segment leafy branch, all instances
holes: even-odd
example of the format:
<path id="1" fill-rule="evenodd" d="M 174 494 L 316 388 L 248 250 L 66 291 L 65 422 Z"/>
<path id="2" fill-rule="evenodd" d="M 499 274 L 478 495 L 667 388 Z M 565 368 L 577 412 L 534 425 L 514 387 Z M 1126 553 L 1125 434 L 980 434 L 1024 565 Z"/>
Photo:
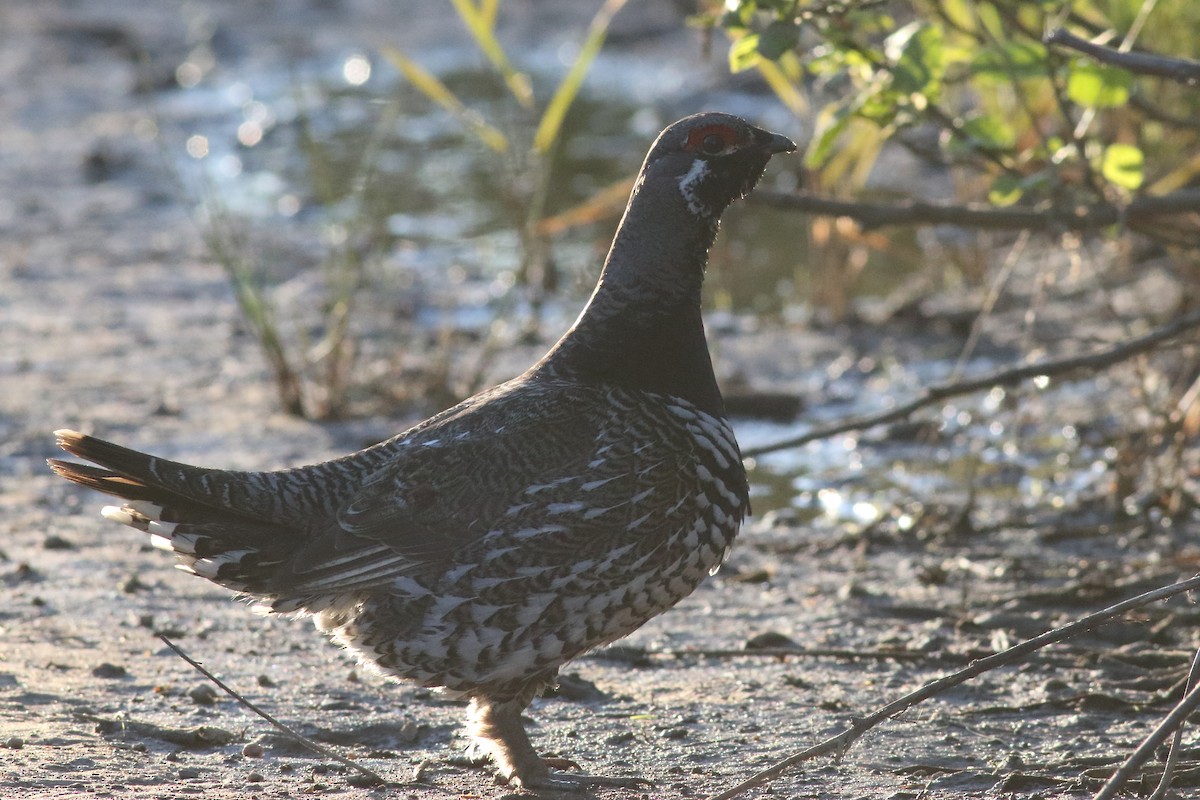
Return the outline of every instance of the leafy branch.
<path id="1" fill-rule="evenodd" d="M 1183 28 L 1200 18 L 1194 10 L 1158 11 L 1154 19 L 1148 4 L 1122 37 L 1122 51 L 1097 46 L 1064 30 L 1065 24 L 1096 37 L 1115 34 L 1102 6 L 1083 0 L 1059 10 L 1052 4 L 1025 2 L 922 0 L 887 4 L 738 0 L 711 15 L 731 35 L 730 66 L 736 72 L 774 61 L 785 66 L 794 86 L 811 95 L 835 97 L 820 110 L 805 161 L 819 185 L 838 187 L 841 195 L 861 191 L 886 141 L 904 143 L 903 132 L 919 128 L 939 132 L 935 162 L 966 168 L 972 186 L 987 184 L 986 198 L 993 207 L 1050 203 L 1054 209 L 1101 203 L 1138 191 L 1154 172 L 1146 167 L 1151 156 L 1163 159 L 1174 189 L 1200 173 L 1200 166 L 1186 156 L 1195 131 L 1187 123 L 1196 113 L 1157 115 L 1159 127 L 1136 124 L 1145 104 L 1130 99 L 1145 94 L 1134 81 L 1141 74 L 1194 82 L 1200 62 L 1125 51 L 1141 31 Z M 1098 61 L 1064 55 L 1046 44 L 1062 44 L 1093 56 Z"/>

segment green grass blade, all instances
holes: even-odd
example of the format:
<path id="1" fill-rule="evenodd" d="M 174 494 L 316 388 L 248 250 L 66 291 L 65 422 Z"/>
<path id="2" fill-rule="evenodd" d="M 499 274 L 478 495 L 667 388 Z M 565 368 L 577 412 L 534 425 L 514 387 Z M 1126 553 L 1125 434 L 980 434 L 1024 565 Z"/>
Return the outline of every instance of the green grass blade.
<path id="1" fill-rule="evenodd" d="M 449 88 L 436 77 L 396 48 L 392 47 L 382 47 L 382 53 L 415 87 L 431 100 L 454 115 L 459 121 L 488 147 L 497 152 L 505 152 L 508 147 L 507 137 L 499 130 L 489 124 L 476 112 L 466 107 Z"/>
<path id="2" fill-rule="evenodd" d="M 486 23 L 489 29 L 494 29 L 497 14 L 499 5 L 499 0 L 480 0 L 479 7 L 479 13 Z"/>
<path id="3" fill-rule="evenodd" d="M 607 0 L 591 21 L 585 41 L 567 73 L 559 84 L 539 123 L 534 139 L 534 149 L 543 154 L 549 151 L 558 137 L 567 112 L 574 101 L 593 62 L 603 46 L 612 18 L 625 4 L 627 0 Z"/>
<path id="4" fill-rule="evenodd" d="M 503 78 L 513 96 L 522 107 L 528 109 L 533 108 L 533 98 L 532 89 L 528 76 L 513 67 L 494 33 L 495 12 L 498 4 L 481 0 L 481 5 L 477 8 L 471 0 L 450 0 L 479 49 L 486 56 Z"/>

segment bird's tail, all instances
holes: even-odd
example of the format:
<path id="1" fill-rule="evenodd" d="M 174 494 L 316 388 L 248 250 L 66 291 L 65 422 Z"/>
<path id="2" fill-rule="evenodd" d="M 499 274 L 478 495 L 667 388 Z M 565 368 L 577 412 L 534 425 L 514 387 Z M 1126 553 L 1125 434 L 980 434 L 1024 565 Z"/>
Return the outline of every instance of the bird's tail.
<path id="1" fill-rule="evenodd" d="M 153 546 L 176 554 L 179 568 L 244 594 L 272 597 L 272 576 L 297 543 L 297 534 L 286 522 L 271 517 L 269 474 L 211 470 L 158 458 L 71 430 L 55 431 L 57 444 L 69 453 L 93 464 L 83 464 L 50 458 L 49 465 L 55 473 L 75 483 L 121 498 L 123 503 L 102 508 L 102 516 L 150 534 Z"/>

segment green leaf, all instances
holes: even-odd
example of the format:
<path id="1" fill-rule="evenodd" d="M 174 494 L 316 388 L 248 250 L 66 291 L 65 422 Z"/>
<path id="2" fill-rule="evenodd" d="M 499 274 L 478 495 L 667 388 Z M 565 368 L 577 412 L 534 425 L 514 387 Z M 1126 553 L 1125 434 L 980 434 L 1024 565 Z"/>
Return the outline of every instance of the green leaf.
<path id="1" fill-rule="evenodd" d="M 735 74 L 754 67 L 761 57 L 758 50 L 759 35 L 751 33 L 743 36 L 733 41 L 730 47 L 729 57 L 730 71 Z"/>
<path id="2" fill-rule="evenodd" d="M 881 127 L 889 126 L 896 118 L 902 104 L 900 95 L 889 88 L 881 88 L 872 92 L 864 91 L 856 100 L 855 112 L 857 116 L 875 123 Z"/>
<path id="3" fill-rule="evenodd" d="M 1046 77 L 1048 73 L 1047 50 L 1041 43 L 1021 40 L 1006 42 L 998 46 L 994 45 L 980 49 L 971 61 L 970 70 L 977 77 L 995 82 Z"/>
<path id="4" fill-rule="evenodd" d="M 396 48 L 386 46 L 380 49 L 384 56 L 420 91 L 429 99 L 451 113 L 489 148 L 497 152 L 506 151 L 509 142 L 502 132 L 488 124 L 475 112 L 465 107 L 455 94 L 436 77 Z"/>
<path id="5" fill-rule="evenodd" d="M 784 53 L 789 52 L 795 48 L 799 41 L 799 27 L 791 21 L 774 21 L 760 34 L 757 50 L 762 57 L 772 61 L 779 59 Z"/>
<path id="6" fill-rule="evenodd" d="M 994 41 L 1005 41 L 1008 37 L 1006 27 L 994 5 L 990 3 L 974 3 L 974 11 L 979 21 L 988 32 Z"/>
<path id="7" fill-rule="evenodd" d="M 756 65 L 758 72 L 777 97 L 790 111 L 798 116 L 802 116 L 808 110 L 808 105 L 803 94 L 797 88 L 799 81 L 790 79 L 784 68 L 793 66 L 798 67 L 794 54 L 786 53 L 777 61 L 772 61 L 760 59 Z"/>
<path id="8" fill-rule="evenodd" d="M 944 57 L 943 36 L 940 28 L 922 22 L 912 22 L 889 36 L 885 44 L 885 52 L 893 62 L 892 83 L 894 89 L 904 95 L 920 94 L 927 95 L 938 93 L 944 72 Z"/>
<path id="9" fill-rule="evenodd" d="M 1071 64 L 1067 87 L 1068 97 L 1077 104 L 1085 108 L 1100 109 L 1122 106 L 1128 101 L 1132 75 L 1125 70 L 1080 60 Z"/>
<path id="10" fill-rule="evenodd" d="M 1010 174 L 1002 174 L 996 178 L 989 191 L 988 198 L 993 205 L 1001 207 L 1011 205 L 1017 202 L 1023 194 L 1023 189 L 1021 181 L 1018 177 Z"/>
<path id="11" fill-rule="evenodd" d="M 975 16 L 971 13 L 971 5 L 965 0 L 943 0 L 941 6 L 947 20 L 955 27 L 963 31 L 970 32 L 975 30 Z"/>
<path id="12" fill-rule="evenodd" d="M 559 84 L 539 123 L 534 139 L 534 148 L 541 153 L 548 152 L 558 137 L 565 116 L 576 96 L 594 60 L 603 46 L 612 17 L 625 4 L 626 0 L 607 0 L 591 21 L 586 39 L 567 73 Z"/>
<path id="13" fill-rule="evenodd" d="M 829 158 L 837 141 L 845 131 L 852 117 L 850 111 L 843 105 L 827 106 L 818 114 L 814 134 L 805 154 L 805 165 L 811 169 L 820 169 Z"/>
<path id="14" fill-rule="evenodd" d="M 756 10 L 756 4 L 753 2 L 742 2 L 735 8 L 730 8 L 726 4 L 726 9 L 720 20 L 721 27 L 728 29 L 743 29 L 749 27 Z"/>
<path id="15" fill-rule="evenodd" d="M 1132 191 L 1140 187 L 1144 179 L 1144 157 L 1142 151 L 1137 146 L 1121 143 L 1114 143 L 1105 148 L 1101 164 L 1101 172 L 1106 179 L 1116 185 Z"/>
<path id="16" fill-rule="evenodd" d="M 963 124 L 961 130 L 973 144 L 992 150 L 1004 150 L 1013 147 L 1016 143 L 1016 133 L 1008 121 L 999 116 L 993 115 L 977 114 L 967 119 Z"/>
<path id="17" fill-rule="evenodd" d="M 810 76 L 827 76 L 837 74 L 846 68 L 846 62 L 843 52 L 835 49 L 826 49 L 816 54 L 809 53 L 804 62 L 805 69 Z"/>

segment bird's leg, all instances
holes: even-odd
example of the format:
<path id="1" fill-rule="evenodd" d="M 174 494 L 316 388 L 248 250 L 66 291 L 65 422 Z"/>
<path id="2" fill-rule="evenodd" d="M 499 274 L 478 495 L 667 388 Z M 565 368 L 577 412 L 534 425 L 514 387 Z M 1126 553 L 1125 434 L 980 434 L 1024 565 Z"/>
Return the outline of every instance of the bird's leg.
<path id="1" fill-rule="evenodd" d="M 469 733 L 480 749 L 491 757 L 503 778 L 529 790 L 577 791 L 593 786 L 636 787 L 650 782 L 641 778 L 606 777 L 575 773 L 551 772 L 547 763 L 535 751 L 524 728 L 520 715 L 527 706 L 530 698 L 496 701 L 484 696 L 476 696 L 471 699 L 468 711 Z M 555 759 L 554 764 L 566 763 Z"/>
<path id="2" fill-rule="evenodd" d="M 520 715 L 529 702 L 525 698 L 502 701 L 494 701 L 487 697 L 477 696 L 471 699 L 468 709 L 469 734 L 480 750 L 490 756 L 503 778 L 518 781 L 523 787 L 549 779 L 549 770 L 534 749 L 525 731 Z"/>

